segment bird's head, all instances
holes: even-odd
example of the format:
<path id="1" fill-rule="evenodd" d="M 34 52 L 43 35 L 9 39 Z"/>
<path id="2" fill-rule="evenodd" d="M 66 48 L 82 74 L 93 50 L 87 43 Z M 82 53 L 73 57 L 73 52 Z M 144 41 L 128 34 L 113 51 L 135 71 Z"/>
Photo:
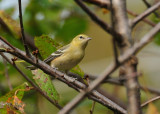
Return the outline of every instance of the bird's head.
<path id="1" fill-rule="evenodd" d="M 71 43 L 76 46 L 80 46 L 81 48 L 85 49 L 87 45 L 89 40 L 91 40 L 91 38 L 86 35 L 82 34 L 78 35 L 73 39 Z"/>

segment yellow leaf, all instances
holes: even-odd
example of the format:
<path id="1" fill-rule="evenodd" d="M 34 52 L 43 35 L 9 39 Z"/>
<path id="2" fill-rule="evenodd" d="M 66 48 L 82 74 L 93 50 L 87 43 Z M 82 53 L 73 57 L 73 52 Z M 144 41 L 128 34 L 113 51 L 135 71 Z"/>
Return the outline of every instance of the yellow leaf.
<path id="1" fill-rule="evenodd" d="M 108 12 L 110 11 L 104 8 L 102 8 L 103 15 L 104 14 L 110 13 Z"/>
<path id="2" fill-rule="evenodd" d="M 146 114 L 160 114 L 158 111 L 157 107 L 152 103 L 149 103 L 148 107 L 147 112 Z"/>

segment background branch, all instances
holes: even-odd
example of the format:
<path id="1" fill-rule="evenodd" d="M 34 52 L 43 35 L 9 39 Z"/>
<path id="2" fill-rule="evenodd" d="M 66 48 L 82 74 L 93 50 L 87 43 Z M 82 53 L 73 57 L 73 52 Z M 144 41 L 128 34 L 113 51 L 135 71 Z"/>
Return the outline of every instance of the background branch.
<path id="1" fill-rule="evenodd" d="M 160 7 L 160 2 L 157 3 L 145 11 L 134 19 L 133 20 L 131 24 L 132 27 L 136 26 L 135 25 L 146 17 Z"/>
<path id="2" fill-rule="evenodd" d="M 148 8 L 152 7 L 151 6 L 146 0 L 142 0 L 147 7 Z M 155 11 L 153 12 L 156 17 L 159 17 L 158 13 L 156 13 Z"/>
<path id="3" fill-rule="evenodd" d="M 26 43 L 26 38 L 25 37 L 23 24 L 22 11 L 21 4 L 21 0 L 18 0 L 19 6 L 19 16 L 20 22 L 21 32 L 23 44 L 26 52 L 26 54 L 29 58 L 31 56 L 29 50 L 29 49 Z"/>
<path id="4" fill-rule="evenodd" d="M 146 106 L 150 103 L 158 100 L 159 98 L 160 100 L 160 96 L 156 96 L 158 97 L 155 97 L 145 102 L 141 105 L 141 107 L 145 107 Z"/>

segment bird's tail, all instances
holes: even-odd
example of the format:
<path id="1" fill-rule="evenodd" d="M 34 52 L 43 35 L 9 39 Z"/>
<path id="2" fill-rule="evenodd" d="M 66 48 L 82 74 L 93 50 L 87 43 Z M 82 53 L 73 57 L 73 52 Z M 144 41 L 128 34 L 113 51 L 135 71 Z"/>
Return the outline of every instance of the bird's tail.
<path id="1" fill-rule="evenodd" d="M 30 66 L 25 67 L 28 69 L 33 70 L 37 69 L 38 68 L 32 65 Z"/>

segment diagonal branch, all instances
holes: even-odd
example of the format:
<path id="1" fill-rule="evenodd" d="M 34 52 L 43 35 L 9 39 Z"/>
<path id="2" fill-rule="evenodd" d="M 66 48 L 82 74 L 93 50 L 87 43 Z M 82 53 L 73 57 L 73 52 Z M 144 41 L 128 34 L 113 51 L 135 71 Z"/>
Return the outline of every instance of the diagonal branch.
<path id="1" fill-rule="evenodd" d="M 116 70 L 119 66 L 114 64 L 113 62 L 112 65 L 111 63 L 107 69 L 106 67 L 106 70 L 99 76 L 98 77 L 98 78 L 91 83 L 90 86 L 80 93 L 70 102 L 58 113 L 61 114 L 68 113 L 75 107 L 76 107 L 79 102 L 83 100 L 86 95 L 88 94 L 94 89 L 99 86 L 99 84 L 103 82 L 112 72 Z M 125 62 L 129 59 L 130 59 L 131 56 L 135 54 L 142 48 L 147 44 L 149 43 L 149 42 L 153 37 L 160 29 L 160 23 L 158 23 L 152 30 L 148 32 L 149 33 L 145 35 L 139 43 L 135 43 L 133 47 L 129 49 L 122 55 L 118 58 L 119 62 L 119 65 L 123 64 Z"/>
<path id="2" fill-rule="evenodd" d="M 38 87 L 34 84 L 35 83 L 31 81 L 28 77 L 29 76 L 27 76 L 18 68 L 14 62 L 10 61 L 8 57 L 7 57 L 2 53 L 0 53 L 1 56 L 9 63 L 23 76 L 36 90 L 50 102 L 54 105 L 59 109 L 63 108 L 59 105 L 59 104 L 54 101 L 49 97 Z"/>
<path id="3" fill-rule="evenodd" d="M 146 0 L 142 0 L 147 7 L 148 8 L 152 7 L 151 6 Z M 153 12 L 156 17 L 159 17 L 158 13 L 156 13 L 155 11 Z"/>
<path id="4" fill-rule="evenodd" d="M 26 38 L 25 37 L 23 24 L 22 11 L 21 4 L 21 0 L 18 0 L 19 6 L 19 16 L 21 29 L 21 32 L 23 44 L 26 52 L 26 54 L 29 58 L 31 56 L 29 50 L 29 49 L 26 43 Z"/>
<path id="5" fill-rule="evenodd" d="M 160 7 L 160 2 L 157 3 L 148 9 L 144 12 L 138 16 L 131 22 L 131 26 L 134 27 L 135 25 L 146 17 L 154 11 Z"/>
<path id="6" fill-rule="evenodd" d="M 144 18 L 142 21 L 153 27 L 156 25 L 155 23 L 149 20 Z M 129 10 L 127 10 L 128 14 L 133 15 L 131 16 L 137 17 L 139 15 Z"/>
<path id="7" fill-rule="evenodd" d="M 110 0 L 82 0 L 85 2 L 93 4 L 98 6 L 102 8 L 110 9 Z"/>
<path id="8" fill-rule="evenodd" d="M 145 102 L 140 106 L 143 107 L 144 107 L 148 105 L 148 104 L 157 100 L 160 99 L 160 96 L 156 96 L 158 97 L 155 97 Z"/>

